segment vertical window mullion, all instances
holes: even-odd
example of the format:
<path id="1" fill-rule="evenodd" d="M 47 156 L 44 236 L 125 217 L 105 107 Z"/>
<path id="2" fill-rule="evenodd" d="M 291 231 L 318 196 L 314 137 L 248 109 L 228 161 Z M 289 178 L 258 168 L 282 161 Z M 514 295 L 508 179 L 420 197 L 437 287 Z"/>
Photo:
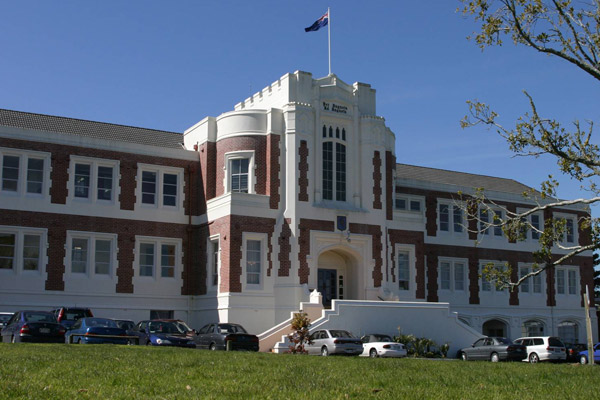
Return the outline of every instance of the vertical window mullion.
<path id="1" fill-rule="evenodd" d="M 336 190 L 336 201 L 346 201 L 346 147 L 340 143 L 336 143 L 336 180 L 335 184 Z"/>

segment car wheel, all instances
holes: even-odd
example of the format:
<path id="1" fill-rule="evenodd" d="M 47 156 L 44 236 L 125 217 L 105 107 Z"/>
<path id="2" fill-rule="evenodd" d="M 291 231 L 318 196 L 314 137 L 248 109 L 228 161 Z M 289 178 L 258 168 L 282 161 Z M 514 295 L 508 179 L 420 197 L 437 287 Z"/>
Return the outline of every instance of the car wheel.
<path id="1" fill-rule="evenodd" d="M 464 361 L 468 361 L 468 357 L 466 353 L 464 352 L 463 351 L 460 355 L 460 358 Z"/>
<path id="2" fill-rule="evenodd" d="M 498 362 L 500 361 L 499 356 L 497 353 L 492 353 L 490 359 L 491 362 Z"/>
<path id="3" fill-rule="evenodd" d="M 209 350 L 214 351 L 216 351 L 216 345 L 215 343 L 211 343 L 209 347 Z"/>
<path id="4" fill-rule="evenodd" d="M 587 364 L 588 361 L 586 356 L 585 355 L 581 355 L 579 359 L 579 363 L 583 365 L 586 364 Z"/>
<path id="5" fill-rule="evenodd" d="M 327 357 L 329 354 L 328 350 L 326 346 L 323 346 L 321 350 L 321 354 L 322 356 Z"/>
<path id="6" fill-rule="evenodd" d="M 370 350 L 369 355 L 372 358 L 376 358 L 378 357 L 377 350 L 374 348 Z"/>
<path id="7" fill-rule="evenodd" d="M 529 362 L 532 363 L 538 363 L 539 361 L 539 356 L 535 353 L 531 353 L 529 357 Z"/>

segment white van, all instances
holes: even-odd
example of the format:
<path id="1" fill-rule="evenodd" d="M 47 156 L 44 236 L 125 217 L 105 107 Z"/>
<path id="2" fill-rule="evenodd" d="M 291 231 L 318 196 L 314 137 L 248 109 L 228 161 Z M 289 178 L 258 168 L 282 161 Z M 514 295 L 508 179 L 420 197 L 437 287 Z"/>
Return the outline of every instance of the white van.
<path id="1" fill-rule="evenodd" d="M 566 348 L 563 342 L 557 337 L 543 336 L 545 337 L 525 337 L 514 340 L 514 343 L 523 345 L 527 347 L 527 360 L 531 363 L 536 363 L 539 361 L 545 361 L 549 360 L 554 361 L 565 361 L 567 357 Z"/>

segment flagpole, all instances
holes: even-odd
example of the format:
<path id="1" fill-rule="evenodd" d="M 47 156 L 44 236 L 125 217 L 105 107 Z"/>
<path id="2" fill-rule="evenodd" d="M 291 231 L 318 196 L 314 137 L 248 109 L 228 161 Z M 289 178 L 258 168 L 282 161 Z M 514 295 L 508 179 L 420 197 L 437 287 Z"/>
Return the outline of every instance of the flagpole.
<path id="1" fill-rule="evenodd" d="M 328 6 L 328 48 L 329 68 L 329 75 L 333 74 L 332 73 L 331 66 L 331 16 L 330 9 Z"/>

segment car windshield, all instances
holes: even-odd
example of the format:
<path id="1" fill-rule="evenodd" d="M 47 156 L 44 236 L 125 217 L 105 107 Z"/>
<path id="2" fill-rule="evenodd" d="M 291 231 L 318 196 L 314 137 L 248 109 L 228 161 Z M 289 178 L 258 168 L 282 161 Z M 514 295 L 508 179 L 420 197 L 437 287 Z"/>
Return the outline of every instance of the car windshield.
<path id="1" fill-rule="evenodd" d="M 192 330 L 185 322 L 181 321 L 177 321 L 175 322 L 181 329 L 182 330 L 188 332 L 188 331 L 192 331 Z"/>
<path id="2" fill-rule="evenodd" d="M 508 339 L 503 337 L 498 337 L 494 339 L 499 343 L 497 344 L 505 344 L 507 345 L 512 344 L 511 340 Z"/>
<path id="3" fill-rule="evenodd" d="M 333 338 L 352 338 L 352 336 L 349 332 L 341 330 L 330 330 L 330 333 Z"/>
<path id="4" fill-rule="evenodd" d="M 247 333 L 243 327 L 239 325 L 229 324 L 219 324 L 218 326 L 220 334 L 221 333 Z"/>
<path id="5" fill-rule="evenodd" d="M 85 324 L 89 327 L 105 327 L 118 328 L 117 324 L 112 320 L 103 318 L 86 318 L 85 320 Z"/>
<path id="6" fill-rule="evenodd" d="M 24 320 L 28 322 L 56 322 L 56 320 L 53 314 L 46 312 L 25 312 L 24 315 Z"/>
<path id="7" fill-rule="evenodd" d="M 149 333 L 160 333 L 179 334 L 186 333 L 173 322 L 151 321 L 149 324 Z"/>
<path id="8" fill-rule="evenodd" d="M 373 335 L 375 338 L 377 342 L 393 342 L 393 341 L 391 337 L 387 335 Z"/>

